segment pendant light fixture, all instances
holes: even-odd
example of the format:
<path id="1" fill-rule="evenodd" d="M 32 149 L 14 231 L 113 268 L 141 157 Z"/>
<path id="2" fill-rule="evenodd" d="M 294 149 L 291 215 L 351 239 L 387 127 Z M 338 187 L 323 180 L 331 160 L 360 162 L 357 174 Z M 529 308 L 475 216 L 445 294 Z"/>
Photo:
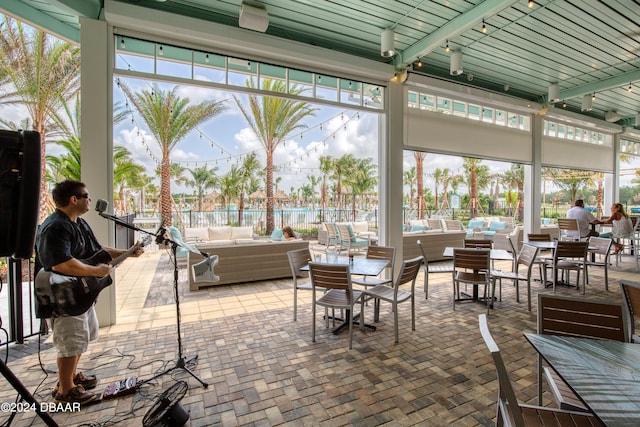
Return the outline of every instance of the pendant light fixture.
<path id="1" fill-rule="evenodd" d="M 387 29 L 382 32 L 381 37 L 381 56 L 386 57 L 391 57 L 395 55 L 395 35 L 392 29 Z"/>

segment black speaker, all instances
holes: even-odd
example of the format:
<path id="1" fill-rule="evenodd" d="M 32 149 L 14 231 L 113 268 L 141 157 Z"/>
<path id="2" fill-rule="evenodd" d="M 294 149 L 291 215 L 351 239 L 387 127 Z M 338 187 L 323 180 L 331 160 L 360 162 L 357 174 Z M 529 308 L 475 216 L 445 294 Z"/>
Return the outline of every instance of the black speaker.
<path id="1" fill-rule="evenodd" d="M 36 228 L 38 218 L 41 175 L 41 141 L 39 132 L 29 131 L 16 131 L 0 130 L 0 256 L 12 256 L 16 258 L 30 258 L 33 252 Z"/>

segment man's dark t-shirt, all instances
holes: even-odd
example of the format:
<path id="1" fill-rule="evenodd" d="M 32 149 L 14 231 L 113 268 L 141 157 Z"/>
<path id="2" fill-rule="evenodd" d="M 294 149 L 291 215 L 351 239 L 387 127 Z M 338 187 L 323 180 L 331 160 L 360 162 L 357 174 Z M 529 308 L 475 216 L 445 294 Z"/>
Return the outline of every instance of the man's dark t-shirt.
<path id="1" fill-rule="evenodd" d="M 37 261 L 46 271 L 50 271 L 53 266 L 60 264 L 72 258 L 83 259 L 89 258 L 101 249 L 100 245 L 91 229 L 85 220 L 77 217 L 77 222 L 73 222 L 64 212 L 57 210 L 42 223 L 39 228 L 36 240 Z M 47 318 L 52 316 L 54 308 L 46 302 L 41 302 L 36 296 L 36 318 Z"/>

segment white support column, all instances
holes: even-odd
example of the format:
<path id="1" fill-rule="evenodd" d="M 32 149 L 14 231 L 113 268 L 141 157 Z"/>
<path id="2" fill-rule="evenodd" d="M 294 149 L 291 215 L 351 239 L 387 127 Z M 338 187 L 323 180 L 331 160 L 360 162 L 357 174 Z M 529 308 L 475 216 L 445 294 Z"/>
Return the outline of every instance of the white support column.
<path id="1" fill-rule="evenodd" d="M 404 87 L 401 83 L 390 81 L 387 87 L 386 106 L 386 120 L 381 120 L 380 132 L 379 161 L 380 192 L 379 196 L 380 206 L 380 244 L 396 247 L 396 266 L 398 267 L 402 261 L 403 236 L 402 231 L 403 214 L 402 209 L 402 200 L 403 190 L 402 185 L 404 134 L 404 114 L 407 104 Z"/>
<path id="2" fill-rule="evenodd" d="M 113 42 L 110 28 L 106 22 L 80 17 L 82 50 L 81 63 L 81 176 L 91 195 L 93 208 L 97 199 L 101 198 L 109 201 L 111 208 L 113 201 L 113 149 L 112 126 L 113 107 L 112 94 L 112 60 Z M 115 283 L 101 292 L 96 309 L 101 327 L 116 324 L 115 295 Z M 102 218 L 92 209 L 84 217 L 90 224 L 99 241 L 104 245 L 113 246 L 115 238 L 113 223 Z"/>
<path id="3" fill-rule="evenodd" d="M 530 233 L 540 233 L 541 214 L 540 216 L 542 201 L 541 191 L 542 185 L 542 147 L 543 125 L 543 117 L 533 113 L 531 120 L 532 154 L 532 165 L 525 165 L 524 189 L 525 195 L 524 226 L 524 230 L 525 236 Z"/>
<path id="4" fill-rule="evenodd" d="M 614 156 L 613 163 L 614 169 L 612 174 L 605 174 L 605 178 L 603 187 L 603 209 L 605 217 L 609 215 L 609 208 L 611 204 L 619 202 L 620 172 L 621 171 L 620 164 L 620 134 L 613 135 L 613 146 L 612 155 Z"/>

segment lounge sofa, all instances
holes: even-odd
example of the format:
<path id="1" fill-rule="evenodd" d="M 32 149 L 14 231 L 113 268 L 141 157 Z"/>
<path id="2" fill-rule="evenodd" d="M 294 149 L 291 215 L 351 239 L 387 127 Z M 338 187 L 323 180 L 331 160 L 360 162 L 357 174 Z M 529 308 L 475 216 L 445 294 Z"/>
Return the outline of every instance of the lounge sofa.
<path id="1" fill-rule="evenodd" d="M 239 227 L 224 226 L 220 227 L 208 227 L 186 228 L 184 232 L 184 240 L 193 245 L 202 252 L 218 256 L 218 264 L 213 270 L 220 280 L 216 282 L 204 281 L 195 281 L 192 266 L 203 260 L 203 256 L 189 251 L 187 264 L 190 290 L 194 291 L 206 287 L 236 283 L 240 283 L 291 277 L 291 272 L 287 255 L 288 251 L 297 249 L 308 248 L 308 242 L 300 239 L 278 241 L 267 238 L 255 238 L 252 227 Z"/>
<path id="2" fill-rule="evenodd" d="M 466 231 L 444 230 L 425 230 L 423 231 L 403 232 L 403 258 L 406 260 L 422 255 L 416 241 L 420 239 L 429 262 L 448 259 L 442 255 L 446 246 L 455 247 L 463 247 Z"/>

